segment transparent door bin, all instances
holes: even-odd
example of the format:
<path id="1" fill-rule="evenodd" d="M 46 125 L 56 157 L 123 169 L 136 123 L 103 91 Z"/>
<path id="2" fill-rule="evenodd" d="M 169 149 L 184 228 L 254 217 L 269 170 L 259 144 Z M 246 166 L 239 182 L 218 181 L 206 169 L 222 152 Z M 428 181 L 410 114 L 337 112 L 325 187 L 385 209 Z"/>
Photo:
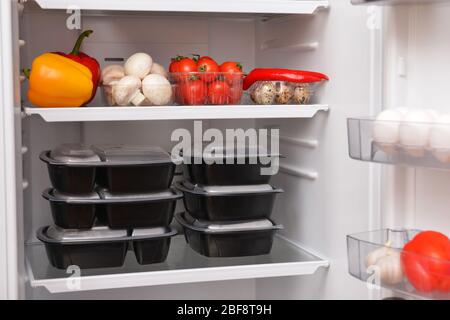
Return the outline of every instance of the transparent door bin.
<path id="1" fill-rule="evenodd" d="M 347 118 L 349 154 L 352 159 L 389 164 L 397 164 L 420 167 L 426 167 L 442 169 L 450 169 L 450 124 L 428 123 L 420 123 L 389 121 L 382 121 L 371 119 L 359 119 Z"/>
<path id="2" fill-rule="evenodd" d="M 446 300 L 450 299 L 450 261 L 436 259 L 408 252 L 402 250 L 403 246 L 417 234 L 420 230 L 403 230 L 384 229 L 379 230 L 347 235 L 348 266 L 350 274 L 356 278 L 376 286 L 392 290 L 401 294 L 420 299 L 427 299 Z M 432 266 L 439 264 L 439 270 L 447 270 L 438 273 Z M 425 276 L 416 277 L 420 269 Z"/>

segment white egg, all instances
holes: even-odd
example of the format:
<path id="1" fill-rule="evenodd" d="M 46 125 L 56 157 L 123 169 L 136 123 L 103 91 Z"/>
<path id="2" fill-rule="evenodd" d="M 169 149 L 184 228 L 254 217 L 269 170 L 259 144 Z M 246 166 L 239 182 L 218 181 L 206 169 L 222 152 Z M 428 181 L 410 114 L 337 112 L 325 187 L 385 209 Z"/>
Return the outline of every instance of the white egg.
<path id="1" fill-rule="evenodd" d="M 385 110 L 378 114 L 373 126 L 373 134 L 374 140 L 377 144 L 383 151 L 387 153 L 391 153 L 395 152 L 395 146 L 399 141 L 399 127 L 400 123 L 403 119 L 402 113 L 398 111 L 393 109 L 388 109 L 390 110 Z"/>
<path id="2" fill-rule="evenodd" d="M 406 116 L 404 118 L 404 122 L 400 126 L 399 134 L 400 136 L 400 143 L 405 151 L 410 155 L 416 157 L 422 157 L 428 144 L 430 127 L 430 122 L 434 121 L 432 116 L 426 109 L 415 109 L 407 112 Z"/>
<path id="3" fill-rule="evenodd" d="M 439 117 L 431 127 L 430 132 L 429 145 L 435 158 L 444 163 L 450 163 L 450 114 L 444 114 Z"/>
<path id="4" fill-rule="evenodd" d="M 403 116 L 407 116 L 406 115 L 409 109 L 405 107 L 401 107 L 393 109 L 393 110 L 400 112 Z"/>

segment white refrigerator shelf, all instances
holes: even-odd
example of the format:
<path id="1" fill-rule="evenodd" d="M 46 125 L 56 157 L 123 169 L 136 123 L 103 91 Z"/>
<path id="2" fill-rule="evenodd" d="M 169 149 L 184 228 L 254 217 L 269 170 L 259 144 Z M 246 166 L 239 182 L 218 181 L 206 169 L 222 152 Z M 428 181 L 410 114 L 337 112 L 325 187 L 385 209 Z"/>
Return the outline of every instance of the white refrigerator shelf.
<path id="1" fill-rule="evenodd" d="M 144 120 L 174 120 L 215 119 L 244 119 L 267 118 L 313 118 L 318 111 L 328 111 L 328 105 L 322 104 L 315 105 L 218 105 L 196 106 L 177 106 L 145 107 L 89 107 L 67 108 L 50 108 L 24 107 L 23 110 L 25 116 L 38 115 L 48 122 L 74 122 L 97 121 L 121 121 Z"/>
<path id="2" fill-rule="evenodd" d="M 191 249 L 186 243 L 183 236 L 179 235 L 173 238 L 167 259 L 164 263 L 145 265 L 139 265 L 136 261 L 133 251 L 129 251 L 123 267 L 117 268 L 89 269 L 81 270 L 81 275 L 77 278 L 63 270 L 56 269 L 49 264 L 46 254 L 44 245 L 35 243 L 26 245 L 26 264 L 29 284 L 33 287 L 44 287 L 51 293 L 132 287 L 137 287 L 172 284 L 258 278 L 313 274 L 320 267 L 329 267 L 329 262 L 314 255 L 280 237 L 275 237 L 271 254 L 249 257 L 227 258 L 208 258 L 200 255 Z"/>
<path id="3" fill-rule="evenodd" d="M 149 11 L 172 12 L 203 12 L 226 13 L 256 13 L 279 14 L 313 14 L 320 8 L 326 8 L 330 5 L 328 1 L 314 0 L 232 0 L 222 1 L 200 0 L 189 1 L 181 0 L 94 0 L 35 0 L 42 9 L 61 9 L 65 10 L 71 7 L 75 7 L 84 10 L 119 11 Z"/>

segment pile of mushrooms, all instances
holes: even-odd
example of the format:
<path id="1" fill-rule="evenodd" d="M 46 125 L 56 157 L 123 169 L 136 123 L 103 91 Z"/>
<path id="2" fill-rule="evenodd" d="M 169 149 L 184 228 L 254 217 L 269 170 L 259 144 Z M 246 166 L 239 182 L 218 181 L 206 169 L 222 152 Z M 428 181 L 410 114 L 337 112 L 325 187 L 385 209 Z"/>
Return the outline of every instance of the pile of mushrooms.
<path id="1" fill-rule="evenodd" d="M 109 65 L 102 70 L 101 78 L 105 96 L 107 103 L 111 106 L 127 106 L 131 105 L 138 106 L 148 105 L 161 106 L 170 104 L 172 100 L 172 88 L 170 83 L 167 78 L 167 71 L 159 64 L 154 62 L 151 56 L 145 53 L 135 53 L 127 59 L 124 65 Z"/>

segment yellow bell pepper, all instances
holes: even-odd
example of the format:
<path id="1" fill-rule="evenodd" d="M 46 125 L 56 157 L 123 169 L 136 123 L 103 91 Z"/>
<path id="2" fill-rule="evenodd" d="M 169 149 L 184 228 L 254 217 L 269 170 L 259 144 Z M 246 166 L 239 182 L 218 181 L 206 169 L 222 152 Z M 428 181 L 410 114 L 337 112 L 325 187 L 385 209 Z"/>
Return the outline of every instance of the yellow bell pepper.
<path id="1" fill-rule="evenodd" d="M 85 66 L 66 57 L 53 53 L 45 53 L 34 59 L 29 79 L 29 83 L 28 98 L 30 102 L 39 107 L 80 107 L 90 100 L 93 92 L 92 72 Z"/>

